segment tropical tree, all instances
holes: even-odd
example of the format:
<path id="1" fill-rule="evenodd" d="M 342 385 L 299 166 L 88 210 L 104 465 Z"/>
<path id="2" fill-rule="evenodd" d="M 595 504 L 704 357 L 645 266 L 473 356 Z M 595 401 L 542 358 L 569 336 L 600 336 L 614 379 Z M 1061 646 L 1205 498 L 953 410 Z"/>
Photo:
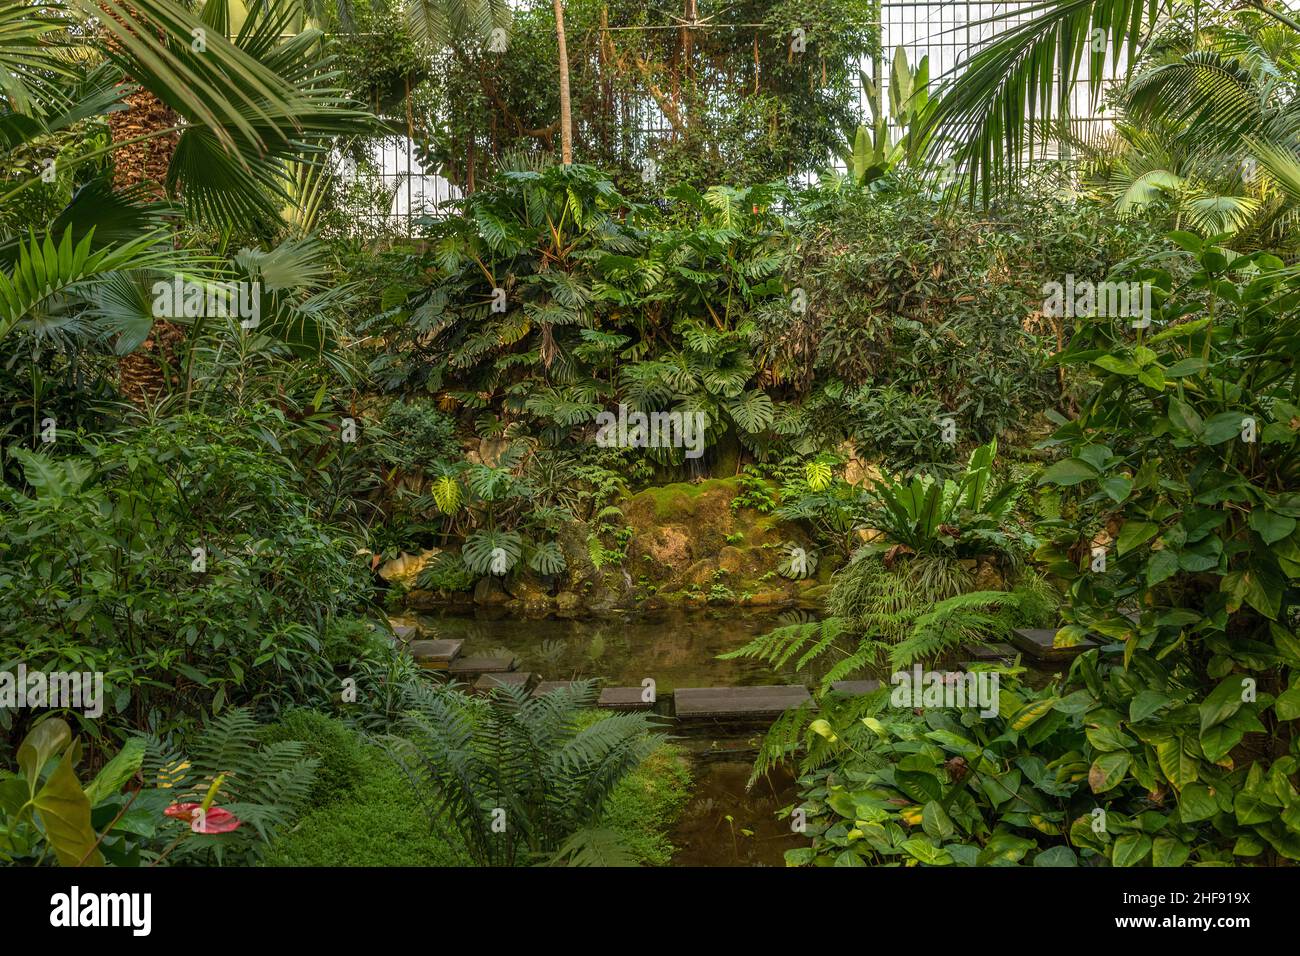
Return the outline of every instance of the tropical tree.
<path id="1" fill-rule="evenodd" d="M 1113 100 L 1120 117 L 1111 131 L 1099 135 L 1063 137 L 1082 158 L 1083 182 L 1111 201 L 1120 214 L 1161 205 L 1169 211 L 1172 228 L 1191 226 L 1208 236 L 1232 232 L 1236 248 L 1255 247 L 1283 240 L 1296 215 L 1294 126 L 1292 96 L 1300 75 L 1300 33 L 1259 15 L 1222 17 L 1194 32 L 1171 33 L 1151 48 Z"/>
<path id="2" fill-rule="evenodd" d="M 193 220 L 228 226 L 277 221 L 288 200 L 289 162 L 324 152 L 323 138 L 359 131 L 368 125 L 367 115 L 351 108 L 332 82 L 319 30 L 287 35 L 296 10 L 287 0 L 274 0 L 251 9 L 238 33 L 229 39 L 229 0 L 207 0 L 196 16 L 174 0 L 139 0 L 129 5 L 113 0 L 62 0 L 53 4 L 25 5 L 31 21 L 21 32 L 8 20 L 12 43 L 0 59 L 0 85 L 11 91 L 8 110 L 0 114 L 10 146 L 27 144 L 90 116 L 107 115 L 111 143 L 101 152 L 80 155 L 73 164 L 110 154 L 114 160 L 111 181 L 98 189 L 100 203 L 81 202 L 73 213 L 51 223 L 41 249 L 60 249 L 71 232 L 70 254 L 43 260 L 64 270 L 113 261 L 116 267 L 158 265 L 153 262 L 95 258 L 96 240 L 85 238 L 96 228 L 102 244 L 107 224 L 138 235 L 163 228 L 161 200 L 181 200 Z M 161 322 L 121 360 L 121 390 L 136 403 L 159 396 L 165 389 L 168 367 L 176 384 L 176 346 L 184 334 L 172 323 Z M 46 287 L 58 291 L 86 275 L 67 271 Z M 9 198 L 41 181 L 40 171 L 8 192 Z M 94 65 L 84 77 L 73 65 L 80 60 Z M 16 272 L 7 278 L 18 289 L 24 280 Z M 117 195 L 111 203 L 103 204 L 108 188 Z M 22 317 L 11 311 L 5 318 L 11 323 Z M 55 157 L 55 173 L 66 173 Z"/>
<path id="3" fill-rule="evenodd" d="M 566 165 L 572 164 L 572 120 L 570 102 L 569 69 L 567 49 L 567 41 L 565 29 L 563 0 L 553 0 L 559 60 L 559 88 L 560 108 L 561 150 L 562 162 Z"/>

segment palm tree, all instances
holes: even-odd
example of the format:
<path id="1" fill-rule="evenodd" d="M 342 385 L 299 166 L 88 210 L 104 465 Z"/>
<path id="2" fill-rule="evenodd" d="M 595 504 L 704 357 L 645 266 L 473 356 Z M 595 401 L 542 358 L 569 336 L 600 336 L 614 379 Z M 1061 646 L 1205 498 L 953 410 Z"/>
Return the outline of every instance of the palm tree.
<path id="1" fill-rule="evenodd" d="M 23 123 L 5 123 L 10 147 L 38 143 L 42 137 L 88 116 L 109 113 L 114 182 L 84 188 L 44 233 L 26 242 L 19 236 L 0 236 L 0 334 L 38 319 L 46 307 L 92 280 L 144 269 L 186 270 L 196 265 L 184 252 L 164 249 L 160 197 L 179 197 L 191 219 L 220 225 L 277 221 L 286 200 L 291 164 L 321 150 L 321 139 L 367 129 L 372 118 L 349 107 L 321 65 L 319 32 L 311 31 L 283 39 L 294 10 L 289 0 L 272 0 L 254 9 L 233 41 L 225 36 L 229 0 L 208 0 L 197 17 L 174 0 L 56 0 L 25 8 L 27 30 L 16 30 L 12 19 L 0 16 L 0 88 L 9 92 L 0 113 L 22 113 Z M 174 326 L 161 324 L 121 340 L 123 393 L 140 403 L 166 390 L 165 366 L 176 368 L 172 348 L 181 335 Z M 1 203 L 40 181 L 37 174 L 0 195 Z M 93 69 L 80 72 L 68 64 L 90 62 Z M 105 150 L 81 155 L 79 162 L 99 158 Z"/>
<path id="2" fill-rule="evenodd" d="M 405 7 L 408 25 L 413 39 L 441 49 L 457 38 L 467 36 L 488 37 L 495 28 L 508 28 L 510 21 L 510 8 L 508 0 L 406 0 Z M 326 0 L 314 0 L 319 3 Z"/>
<path id="3" fill-rule="evenodd" d="M 601 825 L 603 811 L 616 786 L 664 741 L 644 713 L 593 714 L 597 687 L 593 681 L 581 681 L 534 698 L 523 688 L 500 687 L 486 697 L 471 696 L 453 688 L 415 689 L 399 735 L 387 735 L 382 741 L 424 797 L 434 829 L 453 828 L 477 865 L 515 865 L 563 860 L 608 865 L 631 862 L 615 835 Z"/>
<path id="4" fill-rule="evenodd" d="M 1296 161 L 1283 155 L 1262 166 L 1255 156 L 1294 137 L 1291 98 L 1300 69 L 1300 32 L 1262 20 L 1256 23 L 1203 26 L 1193 37 L 1174 37 L 1151 55 L 1114 99 L 1120 113 L 1113 129 L 1101 135 L 1063 137 L 1079 158 L 1083 185 L 1110 199 L 1120 214 L 1159 203 L 1170 211 L 1172 228 L 1192 227 L 1208 235 L 1231 233 L 1236 247 L 1275 243 L 1295 221 L 1300 207 L 1275 167 Z"/>
<path id="5" fill-rule="evenodd" d="M 103 0 L 107 54 L 123 67 L 125 81 L 135 86 L 125 97 L 126 109 L 109 115 L 114 152 L 114 184 L 119 190 L 144 190 L 158 198 L 179 194 L 196 214 L 217 222 L 266 221 L 270 197 L 286 197 L 285 162 L 303 151 L 304 137 L 340 133 L 354 126 L 362 115 L 346 109 L 338 93 L 319 81 L 312 63 L 319 37 L 311 33 L 280 43 L 299 13 L 289 2 L 272 2 L 252 8 L 236 38 L 226 39 L 230 26 L 229 0 L 206 0 L 195 18 L 172 0 L 148 0 L 133 7 L 119 6 L 117 0 Z M 189 124 L 180 129 L 178 120 L 194 120 L 184 98 L 152 81 L 162 79 L 143 67 L 125 40 L 150 37 L 178 58 L 198 66 L 214 51 L 238 64 L 241 98 L 231 104 L 246 126 L 249 142 L 221 147 L 222 129 Z M 140 346 L 120 361 L 120 390 L 137 406 L 156 399 L 179 382 L 178 350 L 185 333 L 173 322 L 158 321 Z"/>
<path id="6" fill-rule="evenodd" d="M 1107 72 L 1117 73 L 1123 60 L 1129 78 L 1150 50 L 1158 49 L 1172 31 L 1199 33 L 1205 12 L 1198 0 L 1189 5 L 1181 0 L 1042 0 L 1031 7 L 994 15 L 977 25 L 1006 28 L 997 40 L 974 55 L 956 80 L 949 82 L 927 123 L 932 153 L 947 150 L 985 199 L 1023 167 L 1047 139 L 1069 129 L 1070 95 L 1087 64 L 1086 93 L 1093 106 L 1100 100 Z M 1176 115 L 1180 112 L 1200 130 L 1221 130 L 1235 97 L 1232 77 L 1186 64 L 1191 69 L 1172 71 L 1162 80 L 1152 80 L 1144 100 L 1141 89 L 1133 90 L 1149 115 Z M 1249 15 L 1270 20 L 1289 31 L 1300 31 L 1300 24 L 1270 0 L 1250 0 L 1227 16 Z M 1269 132 L 1258 127 L 1251 132 L 1263 137 Z M 1188 113 L 1188 103 L 1195 102 L 1199 108 Z M 1033 17 L 1024 23 L 1014 22 L 1028 14 Z M 1293 139 L 1294 122 L 1286 135 Z M 1260 162 L 1270 162 L 1261 150 Z M 1277 146 L 1275 135 L 1267 140 Z"/>

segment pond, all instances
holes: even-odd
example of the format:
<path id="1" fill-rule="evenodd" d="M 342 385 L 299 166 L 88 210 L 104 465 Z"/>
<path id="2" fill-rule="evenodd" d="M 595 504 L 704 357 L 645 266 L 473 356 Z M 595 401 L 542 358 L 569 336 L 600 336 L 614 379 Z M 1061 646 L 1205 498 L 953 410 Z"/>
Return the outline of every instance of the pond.
<path id="1" fill-rule="evenodd" d="M 753 660 L 717 661 L 717 655 L 734 649 L 778 626 L 815 621 L 809 612 L 760 613 L 728 609 L 598 620 L 563 620 L 421 615 L 417 620 L 429 636 L 464 640 L 462 656 L 508 652 L 518 659 L 518 669 L 538 673 L 544 681 L 598 677 L 615 686 L 639 686 L 644 678 L 653 678 L 661 695 L 681 687 L 734 686 L 808 682 L 809 673 L 797 674 L 792 666 L 780 672 Z M 766 728 L 683 728 L 678 743 L 691 755 L 694 792 L 670 837 L 676 849 L 673 866 L 782 866 L 784 850 L 806 844 L 775 812 L 795 802 L 797 789 L 790 775 L 776 772 L 747 792 L 745 787 L 759 740 Z"/>
<path id="2" fill-rule="evenodd" d="M 645 678 L 653 678 L 660 695 L 685 687 L 720 687 L 791 683 L 811 685 L 822 675 L 813 667 L 798 673 L 792 664 L 778 670 L 756 660 L 717 660 L 717 655 L 737 648 L 776 627 L 817 621 L 816 615 L 799 609 L 776 613 L 731 608 L 583 620 L 521 619 L 500 611 L 480 611 L 477 616 L 420 614 L 416 619 L 428 636 L 463 640 L 462 656 L 514 655 L 520 670 L 538 674 L 543 681 L 600 678 L 609 686 L 640 686 Z M 677 848 L 673 865 L 741 866 L 784 865 L 784 850 L 807 844 L 775 812 L 796 802 L 797 789 L 790 775 L 776 772 L 747 791 L 745 786 L 765 726 L 741 727 L 685 723 L 673 731 L 692 758 L 693 795 L 670 838 Z M 1029 667 L 1021 677 L 1032 686 L 1042 686 L 1060 667 Z"/>
<path id="3" fill-rule="evenodd" d="M 542 680 L 569 680 L 596 676 L 613 686 L 639 686 L 644 678 L 654 678 L 659 694 L 669 693 L 679 687 L 730 686 L 808 682 L 808 674 L 798 675 L 792 666 L 777 672 L 764 663 L 750 660 L 717 661 L 718 654 L 735 649 L 778 626 L 817 620 L 810 612 L 759 613 L 729 609 L 610 619 L 562 620 L 420 615 L 417 619 L 429 636 L 463 640 L 462 657 L 508 652 L 518 659 L 518 669 L 539 674 Z"/>

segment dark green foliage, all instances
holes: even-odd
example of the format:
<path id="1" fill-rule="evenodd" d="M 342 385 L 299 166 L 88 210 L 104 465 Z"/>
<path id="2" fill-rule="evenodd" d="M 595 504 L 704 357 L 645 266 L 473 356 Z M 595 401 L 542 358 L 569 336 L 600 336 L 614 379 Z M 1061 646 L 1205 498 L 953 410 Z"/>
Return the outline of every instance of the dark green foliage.
<path id="1" fill-rule="evenodd" d="M 246 708 L 234 708 L 206 722 L 183 748 L 150 737 L 141 772 L 147 785 L 155 788 L 141 806 L 159 808 L 157 796 L 172 804 L 197 803 L 230 811 L 243 825 L 229 833 L 192 833 L 189 821 L 168 819 L 158 823 L 159 859 L 199 865 L 255 864 L 267 846 L 307 808 L 319 762 L 310 756 L 303 743 L 291 740 L 263 741 L 259 726 Z"/>
<path id="2" fill-rule="evenodd" d="M 1118 224 L 1092 207 L 1071 205 L 1037 187 L 1008 197 L 996 212 L 980 216 L 939 207 L 905 179 L 886 191 L 825 191 L 804 196 L 803 220 L 786 274 L 786 285 L 804 290 L 807 308 L 795 315 L 786 306 L 758 311 L 762 363 L 801 400 L 777 421 L 780 432 L 800 436 L 809 451 L 850 438 L 864 455 L 881 456 L 892 470 L 951 466 L 954 456 L 1009 430 L 1019 430 L 1062 399 L 1060 387 L 1044 361 L 1058 343 L 1050 324 L 1032 315 L 1042 306 L 1041 277 L 1072 273 L 1100 278 L 1149 238 L 1138 224 Z M 956 445 L 944 444 L 939 421 L 950 416 L 956 427 Z"/>
<path id="3" fill-rule="evenodd" d="M 396 402 L 387 409 L 381 422 L 389 440 L 386 450 L 390 461 L 410 469 L 428 468 L 438 462 L 454 461 L 460 457 L 460 448 L 455 437 L 455 421 L 437 409 L 430 400 Z"/>
<path id="4" fill-rule="evenodd" d="M 977 718 L 971 710 L 927 709 L 920 719 L 907 710 L 886 708 L 890 691 L 886 688 L 864 702 L 839 702 L 824 710 L 824 718 L 809 733 L 808 760 L 799 806 L 806 815 L 811 847 L 787 851 L 787 863 L 847 866 L 908 864 L 978 866 L 1015 865 L 1060 866 L 1098 859 L 1098 848 L 1079 843 L 1079 833 L 1089 831 L 1094 806 L 1070 749 L 1084 743 L 1084 728 L 1078 713 L 1063 707 L 1053 688 L 1036 692 L 1023 690 L 1004 678 L 997 715 Z M 1151 821 L 1134 807 L 1105 814 L 1106 843 L 1122 846 L 1142 836 Z"/>
<path id="5" fill-rule="evenodd" d="M 1295 351 L 1297 344 L 1294 277 L 1269 255 L 1230 257 L 1215 244 L 1181 232 L 1171 237 L 1198 271 L 1178 286 L 1163 268 L 1150 271 L 1157 307 L 1150 329 L 1111 319 L 1087 319 L 1061 361 L 1094 369 L 1097 380 L 1077 419 L 1063 423 L 1048 445 L 1067 454 L 1043 471 L 1041 483 L 1063 488 L 1085 523 L 1047 520 L 1038 559 L 1068 583 L 1058 642 L 1094 635 L 1110 643 L 1076 657 L 1066 680 L 1033 693 L 1003 685 L 998 715 L 977 721 L 969 710 L 926 709 L 923 726 L 904 713 L 864 724 L 828 713 L 801 738 L 789 722 L 769 749 L 779 759 L 807 746 L 808 758 L 827 765 L 805 781 L 806 810 L 817 819 L 811 848 L 792 853 L 791 863 L 912 860 L 929 865 L 1176 865 L 1297 860 L 1297 739 L 1292 722 L 1300 715 L 1295 629 L 1296 523 Z"/>
<path id="6" fill-rule="evenodd" d="M 1213 242 L 1173 233 L 1195 273 L 1178 285 L 1163 265 L 1145 274 L 1155 286 L 1152 326 L 1135 330 L 1110 320 L 1086 322 L 1061 359 L 1098 377 L 1077 419 L 1063 424 L 1049 444 L 1066 455 L 1044 471 L 1042 483 L 1061 487 L 1089 518 L 1082 528 L 1062 522 L 1044 522 L 1049 539 L 1037 556 L 1068 583 L 1063 641 L 1093 633 L 1123 645 L 1123 655 L 1085 653 L 1071 673 L 1093 746 L 1082 751 L 1098 793 L 1137 788 L 1169 794 L 1170 818 L 1150 836 L 1173 841 L 1180 856 L 1204 860 L 1234 856 L 1266 862 L 1300 859 L 1296 814 L 1300 799 L 1293 784 L 1300 744 L 1293 722 L 1300 713 L 1300 650 L 1296 638 L 1297 579 L 1300 575 L 1300 503 L 1295 492 L 1300 464 L 1295 356 L 1300 343 L 1295 276 L 1270 254 L 1233 257 Z M 1106 567 L 1097 570 L 1093 547 L 1105 549 Z M 1127 862 L 1141 862 L 1152 849 L 1144 844 Z"/>
<path id="7" fill-rule="evenodd" d="M 417 585 L 424 589 L 462 592 L 471 590 L 481 575 L 477 574 L 467 566 L 464 560 L 453 554 L 447 552 L 443 552 L 431 559 L 421 572 L 417 580 Z"/>
<path id="8" fill-rule="evenodd" d="M 647 159 L 656 163 L 655 180 L 666 184 L 757 183 L 822 169 L 845 126 L 858 121 L 854 86 L 862 58 L 876 52 L 877 34 L 870 6 L 854 0 L 751 0 L 725 4 L 702 0 L 698 15 L 716 29 L 674 30 L 682 10 L 655 8 L 635 0 L 572 0 L 564 5 L 576 160 L 610 169 L 621 190 L 640 190 Z M 506 54 L 491 53 L 479 35 L 460 36 L 430 64 L 427 82 L 415 89 L 413 113 L 426 160 L 455 184 L 483 186 L 496 172 L 498 162 L 518 164 L 520 153 L 558 153 L 557 40 L 551 5 L 537 2 L 513 8 Z M 398 29 L 378 62 L 399 64 L 406 44 Z M 795 28 L 804 31 L 805 51 L 791 50 Z M 377 89 L 386 86 L 368 63 L 364 76 Z M 641 131 L 659 113 L 664 130 Z M 394 103 L 391 114 L 405 122 L 407 113 Z M 395 93 L 401 88 L 390 80 L 386 88 Z"/>
<path id="9" fill-rule="evenodd" d="M 335 618 L 367 595 L 364 567 L 353 556 L 358 539 L 320 522 L 288 463 L 270 450 L 247 420 L 220 420 L 193 414 L 130 429 L 112 441 L 87 442 L 74 457 L 70 435 L 54 446 L 60 454 L 11 450 L 23 469 L 26 489 L 0 486 L 0 551 L 7 573 L 0 577 L 0 665 L 10 669 L 20 659 L 30 668 L 104 671 L 107 701 L 105 721 L 91 732 L 132 724 L 166 734 L 194 717 L 236 701 L 274 706 L 287 700 L 324 699 L 337 693 L 331 662 L 322 654 L 322 639 Z M 206 549 L 200 566 L 192 549 Z"/>
<path id="10" fill-rule="evenodd" d="M 385 378 L 408 387 L 445 392 L 447 402 L 480 413 L 480 425 L 490 437 L 524 438 L 531 434 L 552 446 L 587 432 L 599 413 L 621 401 L 637 412 L 673 411 L 704 414 L 706 447 L 731 431 L 747 444 L 762 448 L 776 413 L 771 397 L 756 385 L 763 369 L 752 358 L 755 330 L 747 319 L 755 306 L 782 296 L 781 221 L 770 210 L 782 191 L 769 187 L 672 191 L 678 214 L 667 217 L 653 207 L 629 204 L 597 170 L 581 166 L 552 166 L 540 172 L 506 173 L 498 187 L 477 193 L 466 201 L 465 215 L 440 224 L 433 244 L 431 283 L 415 290 L 401 309 L 378 316 L 386 323 L 399 319 L 402 330 L 372 364 Z M 645 453 L 663 465 L 682 462 L 682 449 L 654 448 Z"/>
<path id="11" fill-rule="evenodd" d="M 524 689 L 503 687 L 484 697 L 472 697 L 450 687 L 412 695 L 411 710 L 401 726 L 402 736 L 386 736 L 387 747 L 427 803 L 431 825 L 457 833 L 478 865 L 517 865 L 552 861 L 593 862 L 598 852 L 608 862 L 623 855 L 612 846 L 601 816 L 617 785 L 646 759 L 663 740 L 644 713 L 614 713 L 591 722 L 582 715 L 595 701 L 595 682 L 586 681 L 534 698 Z"/>
<path id="12" fill-rule="evenodd" d="M 303 741 L 308 752 L 322 761 L 308 810 L 297 825 L 278 836 L 267 850 L 263 863 L 275 866 L 464 866 L 470 862 L 455 833 L 446 827 L 431 828 L 426 807 L 406 777 L 379 748 L 339 721 L 311 711 L 295 710 L 274 725 L 263 729 L 263 736 Z M 617 839 L 618 853 L 629 862 L 659 866 L 668 864 L 673 849 L 666 836 L 689 797 L 690 769 L 680 750 L 665 743 L 648 756 L 638 769 L 619 781 L 606 803 L 598 827 Z M 584 725 L 603 719 L 605 715 L 591 712 L 581 718 Z M 321 787 L 325 780 L 337 780 L 337 786 Z"/>

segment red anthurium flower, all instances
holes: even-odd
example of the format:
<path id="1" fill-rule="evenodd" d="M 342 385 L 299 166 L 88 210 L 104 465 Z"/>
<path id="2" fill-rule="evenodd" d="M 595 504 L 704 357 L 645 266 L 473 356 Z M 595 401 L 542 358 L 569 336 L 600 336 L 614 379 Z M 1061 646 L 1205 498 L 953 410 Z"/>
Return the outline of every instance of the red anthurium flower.
<path id="1" fill-rule="evenodd" d="M 194 832 L 212 834 L 232 832 L 241 826 L 242 822 L 229 811 L 219 807 L 209 807 L 206 812 L 201 812 L 201 805 L 197 803 L 181 803 L 172 805 L 164 810 L 165 815 L 189 823 Z"/>

